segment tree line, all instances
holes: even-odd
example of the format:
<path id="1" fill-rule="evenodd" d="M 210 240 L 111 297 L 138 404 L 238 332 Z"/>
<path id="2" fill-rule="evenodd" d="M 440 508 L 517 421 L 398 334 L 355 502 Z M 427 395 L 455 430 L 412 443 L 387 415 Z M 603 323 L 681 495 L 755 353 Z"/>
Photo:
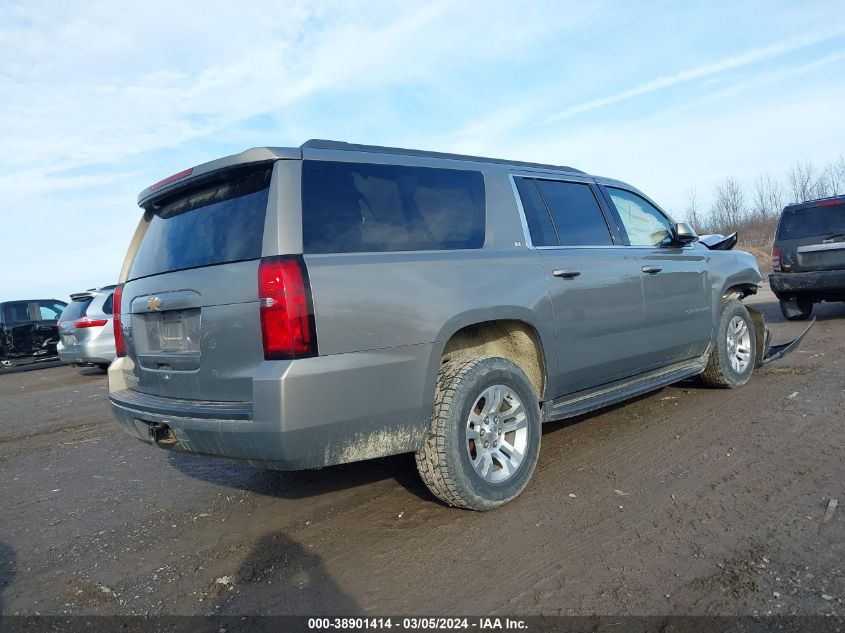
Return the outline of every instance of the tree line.
<path id="1" fill-rule="evenodd" d="M 700 234 L 715 233 L 727 233 L 749 224 L 768 224 L 776 221 L 784 206 L 788 204 L 838 195 L 845 193 L 845 156 L 841 156 L 818 169 L 810 162 L 797 161 L 786 174 L 785 184 L 768 174 L 757 176 L 750 191 L 746 191 L 738 180 L 731 174 L 715 185 L 713 199 L 709 209 L 702 208 L 696 188 L 688 189 L 685 210 L 686 221 Z"/>

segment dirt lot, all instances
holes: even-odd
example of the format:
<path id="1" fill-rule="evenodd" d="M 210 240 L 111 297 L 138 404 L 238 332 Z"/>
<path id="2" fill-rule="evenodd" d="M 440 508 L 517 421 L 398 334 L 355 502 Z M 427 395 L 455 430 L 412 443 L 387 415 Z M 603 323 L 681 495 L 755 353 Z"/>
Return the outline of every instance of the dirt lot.
<path id="1" fill-rule="evenodd" d="M 227 613 L 456 614 L 844 614 L 845 604 L 845 304 L 818 305 L 819 321 L 799 352 L 762 370 L 740 391 L 713 391 L 683 382 L 627 404 L 563 424 L 546 425 L 539 467 L 527 491 L 513 503 L 487 515 L 450 509 L 436 503 L 418 480 L 411 456 L 404 456 L 302 473 L 266 472 L 212 459 L 172 454 L 136 442 L 120 433 L 107 408 L 105 375 L 99 370 L 52 367 L 0 375 L 0 614 Z M 800 331 L 802 325 L 783 322 L 771 293 L 756 297 L 782 341 Z M 839 508 L 823 520 L 830 498 L 839 499 Z"/>

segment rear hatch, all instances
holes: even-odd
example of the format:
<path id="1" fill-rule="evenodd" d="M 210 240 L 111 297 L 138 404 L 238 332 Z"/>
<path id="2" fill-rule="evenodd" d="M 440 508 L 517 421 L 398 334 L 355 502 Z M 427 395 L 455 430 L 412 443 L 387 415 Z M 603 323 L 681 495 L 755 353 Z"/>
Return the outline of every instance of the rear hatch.
<path id="1" fill-rule="evenodd" d="M 138 246 L 125 283 L 121 302 L 127 354 L 135 362 L 133 390 L 158 396 L 209 401 L 251 401 L 251 379 L 258 364 L 264 360 L 258 306 L 257 279 L 273 163 L 263 163 L 204 175 L 200 183 L 186 185 L 163 197 L 145 201 L 146 230 Z"/>
<path id="2" fill-rule="evenodd" d="M 64 310 L 61 315 L 58 324 L 59 332 L 62 344 L 67 348 L 75 346 L 77 342 L 77 336 L 76 321 L 85 317 L 87 309 L 92 302 L 94 297 L 94 293 L 78 293 L 71 296 L 71 301 Z M 88 333 L 83 331 L 82 336 L 88 335 Z"/>
<path id="3" fill-rule="evenodd" d="M 842 197 L 787 207 L 782 214 L 777 231 L 775 246 L 780 247 L 781 268 L 785 272 L 803 272 L 845 269 L 845 197 Z"/>

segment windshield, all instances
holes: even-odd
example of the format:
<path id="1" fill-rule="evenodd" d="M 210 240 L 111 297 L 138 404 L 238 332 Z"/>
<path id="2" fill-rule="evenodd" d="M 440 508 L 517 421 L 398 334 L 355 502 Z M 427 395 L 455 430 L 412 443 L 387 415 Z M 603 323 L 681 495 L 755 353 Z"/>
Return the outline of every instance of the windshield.
<path id="1" fill-rule="evenodd" d="M 778 239 L 795 239 L 813 237 L 828 237 L 845 233 L 845 201 L 844 203 L 831 206 L 817 207 L 784 211 L 778 230 Z"/>
<path id="2" fill-rule="evenodd" d="M 170 198 L 159 206 L 147 209 L 145 216 L 149 223 L 130 270 L 129 280 L 184 269 L 259 258 L 262 248 L 264 225 L 272 166 L 264 166 L 259 171 L 243 172 L 222 182 L 218 181 Z"/>

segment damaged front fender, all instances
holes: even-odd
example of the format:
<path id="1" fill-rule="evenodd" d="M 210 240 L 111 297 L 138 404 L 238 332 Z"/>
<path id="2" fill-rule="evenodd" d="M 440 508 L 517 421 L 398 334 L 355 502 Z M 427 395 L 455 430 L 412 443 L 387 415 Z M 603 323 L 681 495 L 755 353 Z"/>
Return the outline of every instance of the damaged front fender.
<path id="1" fill-rule="evenodd" d="M 805 336 L 816 322 L 814 317 L 805 330 L 795 339 L 792 342 L 771 346 L 771 332 L 765 322 L 765 317 L 760 311 L 748 306 L 746 306 L 751 318 L 754 328 L 756 343 L 756 352 L 755 367 L 760 367 L 768 363 L 782 358 L 799 347 Z"/>

